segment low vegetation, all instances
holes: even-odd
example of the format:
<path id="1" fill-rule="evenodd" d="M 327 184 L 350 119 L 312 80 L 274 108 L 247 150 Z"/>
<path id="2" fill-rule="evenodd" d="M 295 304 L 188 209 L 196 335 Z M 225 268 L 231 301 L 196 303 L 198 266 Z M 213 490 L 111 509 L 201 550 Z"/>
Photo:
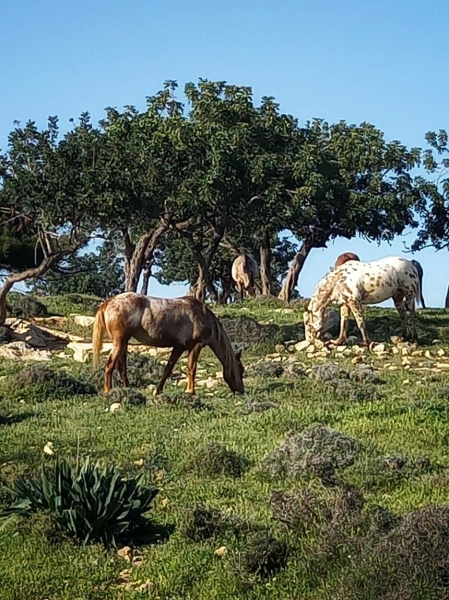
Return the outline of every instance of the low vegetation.
<path id="1" fill-rule="evenodd" d="M 449 508 L 447 491 L 449 478 L 448 431 L 449 313 L 444 310 L 419 311 L 420 347 L 398 342 L 399 319 L 392 310 L 369 309 L 368 330 L 379 346 L 371 352 L 358 352 L 358 344 L 330 354 L 295 350 L 294 341 L 301 333 L 301 308 L 285 309 L 277 303 L 245 302 L 242 308 L 224 307 L 216 312 L 231 319 L 245 314 L 272 332 L 260 341 L 251 336 L 243 353 L 246 396 L 233 396 L 217 375 L 221 366 L 208 350 L 199 358 L 197 398 L 184 395 L 186 359 L 182 359 L 161 397 L 153 397 L 153 386 L 167 355 L 129 355 L 131 389 L 123 392 L 118 385 L 109 398 L 101 394 L 101 372 L 92 374 L 91 363 L 75 363 L 68 352 L 54 352 L 51 361 L 36 365 L 3 359 L 0 365 L 0 511 L 6 518 L 0 521 L 1 598 L 118 600 L 124 598 L 196 599 L 245 598 L 328 600 L 428 600 L 449 598 Z M 63 300 L 57 301 L 61 314 L 71 314 Z M 70 327 L 71 316 L 59 326 Z"/>

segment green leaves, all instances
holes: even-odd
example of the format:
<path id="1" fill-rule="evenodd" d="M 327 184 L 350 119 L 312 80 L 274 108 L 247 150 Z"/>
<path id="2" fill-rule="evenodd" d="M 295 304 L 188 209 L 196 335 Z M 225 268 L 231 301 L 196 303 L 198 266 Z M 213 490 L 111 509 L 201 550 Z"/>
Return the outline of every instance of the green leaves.
<path id="1" fill-rule="evenodd" d="M 91 541 L 100 541 L 108 548 L 116 545 L 117 537 L 144 523 L 144 514 L 150 510 L 152 501 L 158 493 L 157 489 L 145 488 L 142 484 L 142 478 L 127 480 L 123 479 L 116 467 L 106 467 L 101 470 L 98 463 L 92 466 L 89 457 L 81 467 L 78 474 L 74 474 L 65 460 L 56 462 L 52 478 L 43 465 L 40 480 L 17 480 L 9 491 L 16 500 L 0 513 L 0 519 L 16 514 L 24 516 L 36 511 L 49 511 L 61 527 L 80 539 L 86 544 Z"/>

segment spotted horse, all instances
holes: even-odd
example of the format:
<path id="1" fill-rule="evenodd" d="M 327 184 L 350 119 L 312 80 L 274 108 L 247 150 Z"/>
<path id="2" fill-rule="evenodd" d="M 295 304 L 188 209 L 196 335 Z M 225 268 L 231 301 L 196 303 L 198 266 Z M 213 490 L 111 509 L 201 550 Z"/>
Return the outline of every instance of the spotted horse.
<path id="1" fill-rule="evenodd" d="M 417 268 L 413 261 L 393 256 L 370 262 L 350 261 L 330 271 L 320 280 L 304 314 L 305 335 L 308 342 L 319 338 L 322 327 L 325 309 L 331 302 L 341 305 L 341 320 L 340 335 L 334 343 L 341 346 L 346 340 L 350 313 L 352 312 L 362 335 L 363 342 L 367 347 L 370 342 L 368 336 L 363 311 L 363 306 L 380 303 L 392 297 L 401 320 L 403 337 L 408 337 L 407 324 L 407 315 L 410 315 L 411 338 L 417 340 L 415 303 L 421 296 L 421 279 Z"/>

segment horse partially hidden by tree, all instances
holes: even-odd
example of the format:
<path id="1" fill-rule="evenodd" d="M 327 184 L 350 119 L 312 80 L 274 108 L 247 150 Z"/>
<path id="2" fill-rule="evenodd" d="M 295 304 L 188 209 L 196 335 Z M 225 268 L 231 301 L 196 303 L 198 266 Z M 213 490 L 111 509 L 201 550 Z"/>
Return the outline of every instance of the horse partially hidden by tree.
<path id="1" fill-rule="evenodd" d="M 334 269 L 342 265 L 351 260 L 360 261 L 360 258 L 354 253 L 350 252 L 346 252 L 338 256 L 334 265 Z"/>
<path id="2" fill-rule="evenodd" d="M 341 305 L 341 320 L 340 335 L 334 343 L 340 346 L 347 338 L 347 328 L 351 311 L 355 318 L 365 345 L 369 345 L 369 340 L 362 308 L 365 305 L 380 303 L 387 299 L 392 298 L 401 319 L 403 336 L 407 338 L 407 313 L 410 313 L 411 323 L 411 335 L 412 339 L 417 339 L 415 302 L 421 295 L 421 284 L 418 270 L 414 262 L 400 257 L 388 257 L 377 261 L 365 262 L 352 260 L 329 272 L 321 279 L 314 293 L 304 314 L 305 334 L 307 340 L 312 341 L 318 337 L 322 328 L 324 313 L 327 306 L 333 302 Z"/>
<path id="3" fill-rule="evenodd" d="M 109 393 L 112 387 L 112 374 L 117 365 L 122 382 L 125 387 L 130 386 L 127 374 L 127 347 L 131 336 L 144 345 L 156 347 L 172 347 L 172 351 L 160 381 L 155 390 L 155 395 L 161 393 L 165 383 L 183 352 L 188 351 L 188 378 L 187 393 L 195 395 L 195 377 L 199 354 L 204 346 L 209 346 L 223 365 L 223 378 L 233 392 L 244 393 L 243 374 L 244 370 L 241 360 L 241 351 L 235 353 L 228 337 L 217 317 L 201 302 L 191 297 L 184 297 L 173 299 L 165 299 L 146 296 L 132 292 L 126 292 L 111 298 L 103 303 L 97 311 L 93 327 L 93 362 L 94 368 L 98 363 L 105 333 L 109 333 L 113 346 L 105 365 L 104 393 Z"/>
<path id="4" fill-rule="evenodd" d="M 232 265 L 231 274 L 240 295 L 240 299 L 242 302 L 245 292 L 252 297 L 255 295 L 257 285 L 255 281 L 258 273 L 258 265 L 254 258 L 247 254 L 242 254 L 235 259 Z"/>
<path id="5" fill-rule="evenodd" d="M 422 293 L 423 281 L 423 269 L 421 264 L 417 260 L 413 259 L 411 261 L 415 266 L 418 272 L 420 283 L 420 295 L 418 299 L 421 304 L 423 309 L 427 309 L 425 303 Z M 360 258 L 355 254 L 351 252 L 347 252 L 338 256 L 338 257 L 334 265 L 334 269 L 342 265 L 351 260 L 360 261 Z"/>

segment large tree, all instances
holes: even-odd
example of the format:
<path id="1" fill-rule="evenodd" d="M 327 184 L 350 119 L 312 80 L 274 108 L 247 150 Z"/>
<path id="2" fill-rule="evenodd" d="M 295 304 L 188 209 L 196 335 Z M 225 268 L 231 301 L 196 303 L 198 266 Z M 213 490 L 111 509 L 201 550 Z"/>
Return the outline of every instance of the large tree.
<path id="1" fill-rule="evenodd" d="M 60 263 L 56 265 L 43 276 L 34 281 L 31 290 L 41 295 L 55 295 L 73 293 L 81 293 L 106 298 L 124 291 L 124 279 L 123 256 L 114 240 L 107 239 L 92 252 L 80 252 L 72 254 Z"/>
<path id="2" fill-rule="evenodd" d="M 30 225 L 37 251 L 34 265 L 27 264 L 6 276 L 0 291 L 0 324 L 4 322 L 6 315 L 6 296 L 15 283 L 41 276 L 65 258 L 87 243 L 110 209 L 106 201 L 98 202 L 104 185 L 103 159 L 104 155 L 100 132 L 91 125 L 89 115 L 83 112 L 78 123 L 67 133 L 60 138 L 57 117 L 50 117 L 46 128 L 40 131 L 32 121 L 21 127 L 19 123 L 9 136 L 7 150 L 0 158 L 0 205 L 3 209 L 0 221 L 2 228 L 10 223 L 10 213 L 23 222 Z"/>
<path id="3" fill-rule="evenodd" d="M 343 121 L 331 126 L 322 120 L 314 120 L 308 127 L 307 136 L 298 147 L 294 168 L 298 179 L 303 183 L 292 191 L 287 227 L 301 242 L 300 248 L 291 265 L 279 297 L 286 301 L 290 299 L 307 256 L 313 248 L 325 247 L 329 240 L 338 237 L 351 238 L 358 235 L 370 240 L 389 241 L 409 227 L 417 227 L 416 214 L 422 204 L 423 190 L 411 175 L 412 169 L 420 164 L 421 152 L 419 148 L 408 149 L 398 141 L 386 142 L 381 131 L 366 122 L 359 126 L 348 125 Z"/>

